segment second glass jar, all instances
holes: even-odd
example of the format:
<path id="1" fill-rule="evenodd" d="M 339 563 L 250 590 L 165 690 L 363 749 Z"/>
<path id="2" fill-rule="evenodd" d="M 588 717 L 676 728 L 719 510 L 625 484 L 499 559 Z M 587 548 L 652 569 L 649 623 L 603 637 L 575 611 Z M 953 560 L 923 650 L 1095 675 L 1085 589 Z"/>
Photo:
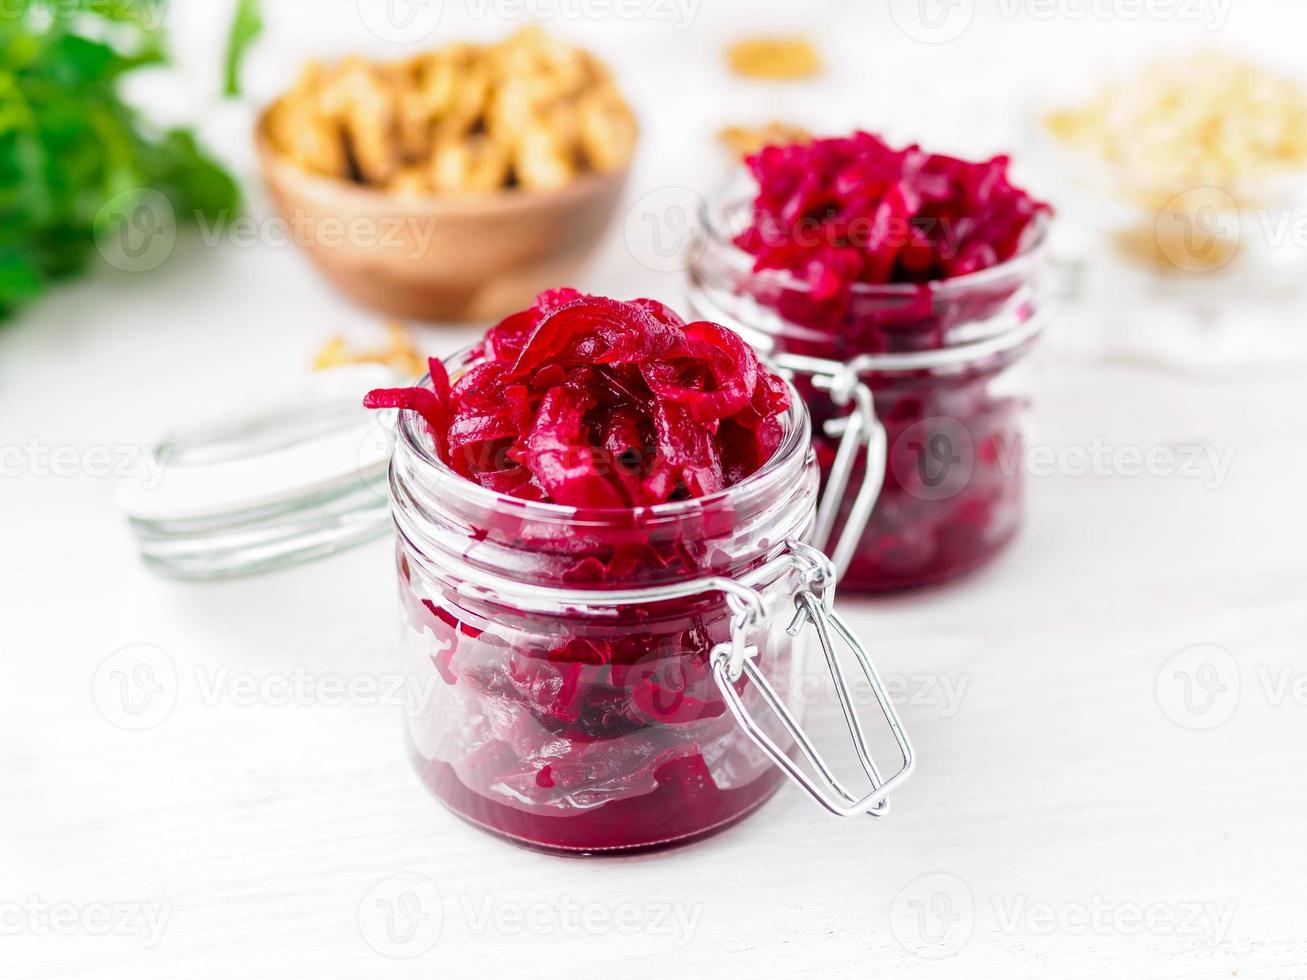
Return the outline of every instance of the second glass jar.
<path id="1" fill-rule="evenodd" d="M 856 385 L 865 385 L 874 399 L 875 415 L 884 432 L 885 462 L 866 451 L 858 456 L 847 491 L 838 503 L 834 533 L 859 535 L 839 570 L 844 591 L 883 592 L 939 583 L 979 567 L 997 555 L 1016 535 L 1023 513 L 1025 454 L 1031 401 L 1030 354 L 1048 318 L 1045 228 L 1038 225 L 1027 248 L 1008 262 L 971 275 L 924 284 L 853 285 L 833 297 L 818 297 L 807 283 L 782 270 L 753 271 L 753 258 L 734 244 L 734 236 L 748 224 L 754 185 L 740 178 L 708 202 L 700 219 L 704 238 L 689 269 L 689 302 L 696 316 L 730 325 L 780 368 L 789 370 L 812 415 L 814 445 L 824 485 L 829 481 Z M 858 485 L 883 474 L 867 471 L 867 459 L 884 470 L 879 497 L 864 529 L 847 527 Z"/>

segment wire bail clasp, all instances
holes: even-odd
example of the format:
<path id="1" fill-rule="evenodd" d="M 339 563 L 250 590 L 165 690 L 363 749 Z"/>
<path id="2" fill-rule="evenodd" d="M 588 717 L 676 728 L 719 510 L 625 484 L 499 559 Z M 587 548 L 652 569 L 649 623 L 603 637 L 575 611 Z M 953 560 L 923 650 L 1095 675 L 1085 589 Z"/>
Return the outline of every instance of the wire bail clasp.
<path id="1" fill-rule="evenodd" d="M 837 582 L 845 574 L 854 556 L 883 487 L 888 456 L 888 441 L 885 429 L 876 416 L 873 391 L 860 377 L 855 364 L 791 354 L 781 354 L 774 357 L 778 367 L 809 376 L 814 387 L 827 392 L 836 407 L 852 406 L 849 415 L 826 421 L 824 434 L 841 439 L 823 492 L 812 537 L 813 543 L 832 557 Z M 861 453 L 864 465 L 862 478 L 838 539 L 831 543 L 842 505 L 847 496 Z"/>
<path id="2" fill-rule="evenodd" d="M 732 639 L 713 650 L 711 661 L 714 679 L 733 717 L 756 745 L 783 771 L 825 809 L 838 816 L 870 815 L 877 818 L 888 813 L 890 792 L 909 776 L 914 766 L 913 751 L 900 720 L 865 648 L 833 609 L 834 573 L 831 561 L 813 547 L 797 542 L 788 542 L 788 558 L 798 558 L 807 569 L 804 580 L 794 594 L 795 612 L 786 632 L 795 637 L 810 623 L 820 642 L 863 773 L 870 784 L 870 791 L 858 797 L 843 785 L 755 662 L 757 648 L 749 645 L 733 619 Z M 896 742 L 903 761 L 887 778 L 875 761 L 865 731 L 853 701 L 853 693 L 831 637 L 838 636 L 854 654 Z M 742 676 L 755 687 L 765 704 L 815 772 L 815 778 L 798 765 L 788 752 L 781 748 L 749 712 L 736 685 Z"/>

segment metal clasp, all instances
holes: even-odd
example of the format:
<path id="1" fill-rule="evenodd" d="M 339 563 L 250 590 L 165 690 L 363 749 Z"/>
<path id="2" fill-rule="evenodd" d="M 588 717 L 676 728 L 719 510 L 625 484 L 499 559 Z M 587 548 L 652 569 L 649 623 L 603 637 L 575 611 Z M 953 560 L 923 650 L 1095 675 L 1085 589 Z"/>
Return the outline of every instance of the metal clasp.
<path id="1" fill-rule="evenodd" d="M 741 616 L 733 620 L 732 639 L 714 649 L 710 658 L 714 679 L 733 717 L 760 749 L 797 784 L 828 811 L 839 816 L 866 814 L 879 818 L 889 811 L 888 793 L 909 776 L 914 766 L 913 751 L 899 718 L 865 648 L 833 608 L 834 568 L 821 552 L 800 542 L 790 542 L 787 557 L 797 557 L 806 567 L 803 581 L 794 596 L 795 613 L 786 631 L 795 637 L 810 623 L 818 636 L 862 770 L 870 784 L 870 791 L 858 797 L 843 785 L 755 662 L 757 649 L 747 645 L 747 629 Z M 896 741 L 903 763 L 887 778 L 876 763 L 864 729 L 854 705 L 852 692 L 831 635 L 838 635 L 853 652 Z M 817 775 L 815 779 L 781 748 L 747 710 L 735 685 L 743 675 L 755 689 Z"/>
<path id="2" fill-rule="evenodd" d="M 835 459 L 821 498 L 812 539 L 814 544 L 831 556 L 837 580 L 845 574 L 856 552 L 883 486 L 888 454 L 888 442 L 885 429 L 876 416 L 873 392 L 868 385 L 861 380 L 856 365 L 793 354 L 777 354 L 774 359 L 778 367 L 790 372 L 808 375 L 814 387 L 828 392 L 836 407 L 852 406 L 849 415 L 827 421 L 823 429 L 828 436 L 840 438 Z M 863 478 L 837 541 L 831 545 L 840 510 L 858 463 L 859 454 L 864 454 Z"/>

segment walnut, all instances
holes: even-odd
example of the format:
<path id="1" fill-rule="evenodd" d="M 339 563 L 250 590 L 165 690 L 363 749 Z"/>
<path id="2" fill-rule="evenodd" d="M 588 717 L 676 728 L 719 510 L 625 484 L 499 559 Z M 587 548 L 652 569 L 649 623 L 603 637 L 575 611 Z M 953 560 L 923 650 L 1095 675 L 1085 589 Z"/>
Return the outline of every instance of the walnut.
<path id="1" fill-rule="evenodd" d="M 318 95 L 324 74 L 322 66 L 314 61 L 305 66 L 295 87 L 273 106 L 267 117 L 267 134 L 273 145 L 283 154 L 308 171 L 342 179 L 348 175 L 348 162 L 339 121 L 321 110 Z"/>
<path id="2" fill-rule="evenodd" d="M 569 141 L 565 128 L 545 118 L 536 116 L 519 130 L 513 158 L 513 169 L 520 186 L 532 190 L 552 190 L 560 188 L 573 180 L 577 173 L 575 143 Z"/>
<path id="3" fill-rule="evenodd" d="M 812 137 L 808 131 L 797 125 L 779 121 L 772 121 L 761 127 L 739 126 L 727 126 L 718 131 L 717 136 L 720 141 L 737 156 L 743 158 L 758 152 L 767 145 L 781 145 L 802 144 L 810 142 Z"/>
<path id="4" fill-rule="evenodd" d="M 505 147 L 484 134 L 465 136 L 449 133 L 437 138 L 429 166 L 430 182 L 437 192 L 485 193 L 499 189 L 506 183 L 509 169 L 509 153 Z"/>
<path id="5" fill-rule="evenodd" d="M 597 58 L 529 27 L 494 45 L 456 44 L 399 62 L 378 65 L 355 55 L 331 70 L 310 62 L 297 84 L 269 111 L 268 133 L 278 150 L 307 169 L 343 179 L 352 178 L 408 195 L 428 192 L 485 192 L 517 183 L 526 188 L 543 190 L 560 188 L 584 171 L 613 171 L 628 163 L 636 141 L 636 121 L 604 66 Z"/>
<path id="6" fill-rule="evenodd" d="M 579 139 L 582 151 L 591 168 L 600 172 L 608 172 L 620 169 L 630 159 L 636 142 L 637 130 L 633 114 L 627 104 L 612 93 L 602 91 L 584 95 L 578 103 Z"/>
<path id="7" fill-rule="evenodd" d="M 821 72 L 821 59 L 815 47 L 806 39 L 777 37 L 773 38 L 752 38 L 737 42 L 728 48 L 728 59 L 731 69 L 737 74 L 745 77 L 769 80 L 789 80 L 815 76 Z"/>
<path id="8" fill-rule="evenodd" d="M 321 101 L 324 110 L 342 121 L 351 156 L 362 178 L 369 183 L 386 184 L 400 167 L 397 112 L 395 91 L 379 68 L 358 57 L 352 57 L 344 62 L 322 92 Z"/>

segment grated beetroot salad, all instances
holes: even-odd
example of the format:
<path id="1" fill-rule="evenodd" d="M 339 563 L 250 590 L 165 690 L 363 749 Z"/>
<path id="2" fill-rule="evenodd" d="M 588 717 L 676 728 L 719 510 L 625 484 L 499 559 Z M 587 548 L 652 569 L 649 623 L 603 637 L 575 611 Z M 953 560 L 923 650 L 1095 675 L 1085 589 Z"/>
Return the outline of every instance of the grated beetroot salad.
<path id="1" fill-rule="evenodd" d="M 778 788 L 782 776 L 733 720 L 711 674 L 710 653 L 731 637 L 731 610 L 719 591 L 643 602 L 511 600 L 494 588 L 466 588 L 468 569 L 488 572 L 521 589 L 597 590 L 668 585 L 708 575 L 733 577 L 758 566 L 786 539 L 809 527 L 816 498 L 816 475 L 785 384 L 733 333 L 709 321 L 689 323 L 652 299 L 621 302 L 559 288 L 494 327 L 449 378 L 441 361 L 431 360 L 431 386 L 373 391 L 364 404 L 419 413 L 436 454 L 456 475 L 437 473 L 401 438 L 393 469 L 404 499 L 421 498 L 422 519 L 397 536 L 397 559 L 415 688 L 430 694 L 408 718 L 413 763 L 430 789 L 452 811 L 483 828 L 536 849 L 599 852 L 664 846 L 710 833 L 748 814 Z M 759 666 L 783 688 L 792 671 L 791 644 L 781 624 L 754 637 Z M 773 458 L 767 482 L 747 481 Z M 457 477 L 503 495 L 487 499 Z M 423 489 L 423 477 L 437 477 L 435 492 Z"/>
<path id="2" fill-rule="evenodd" d="M 1017 254 L 1033 221 L 1050 208 L 1010 183 L 1006 155 L 978 163 L 926 152 L 914 145 L 896 151 L 872 133 L 856 132 L 850 136 L 783 146 L 768 146 L 745 160 L 758 185 L 750 227 L 735 238 L 736 245 L 755 256 L 754 270 L 783 269 L 807 283 L 816 299 L 830 298 L 846 291 L 851 284 L 928 283 L 973 273 L 998 265 Z"/>
<path id="3" fill-rule="evenodd" d="M 709 321 L 687 323 L 662 303 L 647 299 L 622 302 L 562 288 L 541 294 L 532 307 L 509 317 L 490 330 L 481 345 L 481 359 L 452 383 L 439 359 L 430 359 L 432 387 L 375 390 L 366 395 L 365 407 L 410 409 L 423 416 L 439 457 L 456 472 L 496 492 L 528 500 L 597 509 L 642 507 L 711 494 L 733 485 L 757 470 L 777 450 L 782 432 L 780 417 L 789 406 L 786 383 L 761 365 L 752 349 L 733 332 Z"/>

